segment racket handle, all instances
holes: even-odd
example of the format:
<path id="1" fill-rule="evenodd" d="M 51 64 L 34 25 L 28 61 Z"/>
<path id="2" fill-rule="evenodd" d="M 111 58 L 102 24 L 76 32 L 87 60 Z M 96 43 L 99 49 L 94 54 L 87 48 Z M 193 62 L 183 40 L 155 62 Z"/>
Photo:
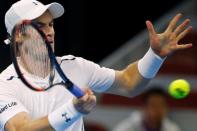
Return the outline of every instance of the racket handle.
<path id="1" fill-rule="evenodd" d="M 78 87 L 74 85 L 73 86 L 69 88 L 69 89 L 73 95 L 74 95 L 78 98 L 82 97 L 83 95 L 84 97 L 84 92 Z"/>

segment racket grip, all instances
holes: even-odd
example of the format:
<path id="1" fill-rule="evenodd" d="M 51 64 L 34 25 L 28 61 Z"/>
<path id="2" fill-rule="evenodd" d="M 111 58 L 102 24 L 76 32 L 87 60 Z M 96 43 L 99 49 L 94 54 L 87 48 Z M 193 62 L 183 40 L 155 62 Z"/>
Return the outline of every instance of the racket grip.
<path id="1" fill-rule="evenodd" d="M 74 85 L 70 88 L 69 87 L 70 92 L 78 98 L 82 97 L 83 95 L 84 97 L 84 92 L 78 87 Z"/>

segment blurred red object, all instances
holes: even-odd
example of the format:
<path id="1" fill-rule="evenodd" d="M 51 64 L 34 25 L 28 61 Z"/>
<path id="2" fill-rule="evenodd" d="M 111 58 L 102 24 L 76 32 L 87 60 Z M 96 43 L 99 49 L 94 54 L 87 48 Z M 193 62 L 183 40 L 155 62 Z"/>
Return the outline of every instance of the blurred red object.
<path id="1" fill-rule="evenodd" d="M 107 129 L 102 125 L 98 123 L 89 122 L 85 122 L 85 131 L 107 131 Z"/>

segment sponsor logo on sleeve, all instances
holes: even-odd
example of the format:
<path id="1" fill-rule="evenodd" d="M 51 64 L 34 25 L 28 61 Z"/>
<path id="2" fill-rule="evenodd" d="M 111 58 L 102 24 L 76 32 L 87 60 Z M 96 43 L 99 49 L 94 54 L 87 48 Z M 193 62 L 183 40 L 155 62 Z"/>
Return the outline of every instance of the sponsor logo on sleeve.
<path id="1" fill-rule="evenodd" d="M 2 107 L 0 107 L 0 114 L 7 110 L 8 109 L 12 107 L 17 105 L 17 102 L 11 102 L 7 104 Z"/>

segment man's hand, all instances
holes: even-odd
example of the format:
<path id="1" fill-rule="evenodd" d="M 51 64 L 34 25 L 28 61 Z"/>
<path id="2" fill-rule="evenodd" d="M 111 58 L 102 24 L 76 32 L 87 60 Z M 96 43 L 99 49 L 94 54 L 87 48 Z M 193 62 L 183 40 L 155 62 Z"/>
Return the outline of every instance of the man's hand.
<path id="1" fill-rule="evenodd" d="M 74 98 L 73 100 L 74 106 L 76 109 L 78 111 L 83 114 L 87 114 L 91 112 L 92 110 L 96 105 L 96 97 L 91 90 L 87 88 L 84 92 L 85 92 L 85 95 L 82 97 L 78 99 Z"/>
<path id="2" fill-rule="evenodd" d="M 160 34 L 156 33 L 154 28 L 151 22 L 150 21 L 146 21 L 146 25 L 149 33 L 150 45 L 154 52 L 162 58 L 167 56 L 173 52 L 177 50 L 184 49 L 186 49 L 192 47 L 192 45 L 191 43 L 187 44 L 178 44 L 178 42 L 190 32 L 191 32 L 192 28 L 191 26 L 187 27 L 190 21 L 190 19 L 187 19 L 185 20 L 179 25 L 178 26 L 176 25 L 177 23 L 180 19 L 182 15 L 183 14 L 177 14 L 170 22 L 167 28 L 164 32 Z"/>

